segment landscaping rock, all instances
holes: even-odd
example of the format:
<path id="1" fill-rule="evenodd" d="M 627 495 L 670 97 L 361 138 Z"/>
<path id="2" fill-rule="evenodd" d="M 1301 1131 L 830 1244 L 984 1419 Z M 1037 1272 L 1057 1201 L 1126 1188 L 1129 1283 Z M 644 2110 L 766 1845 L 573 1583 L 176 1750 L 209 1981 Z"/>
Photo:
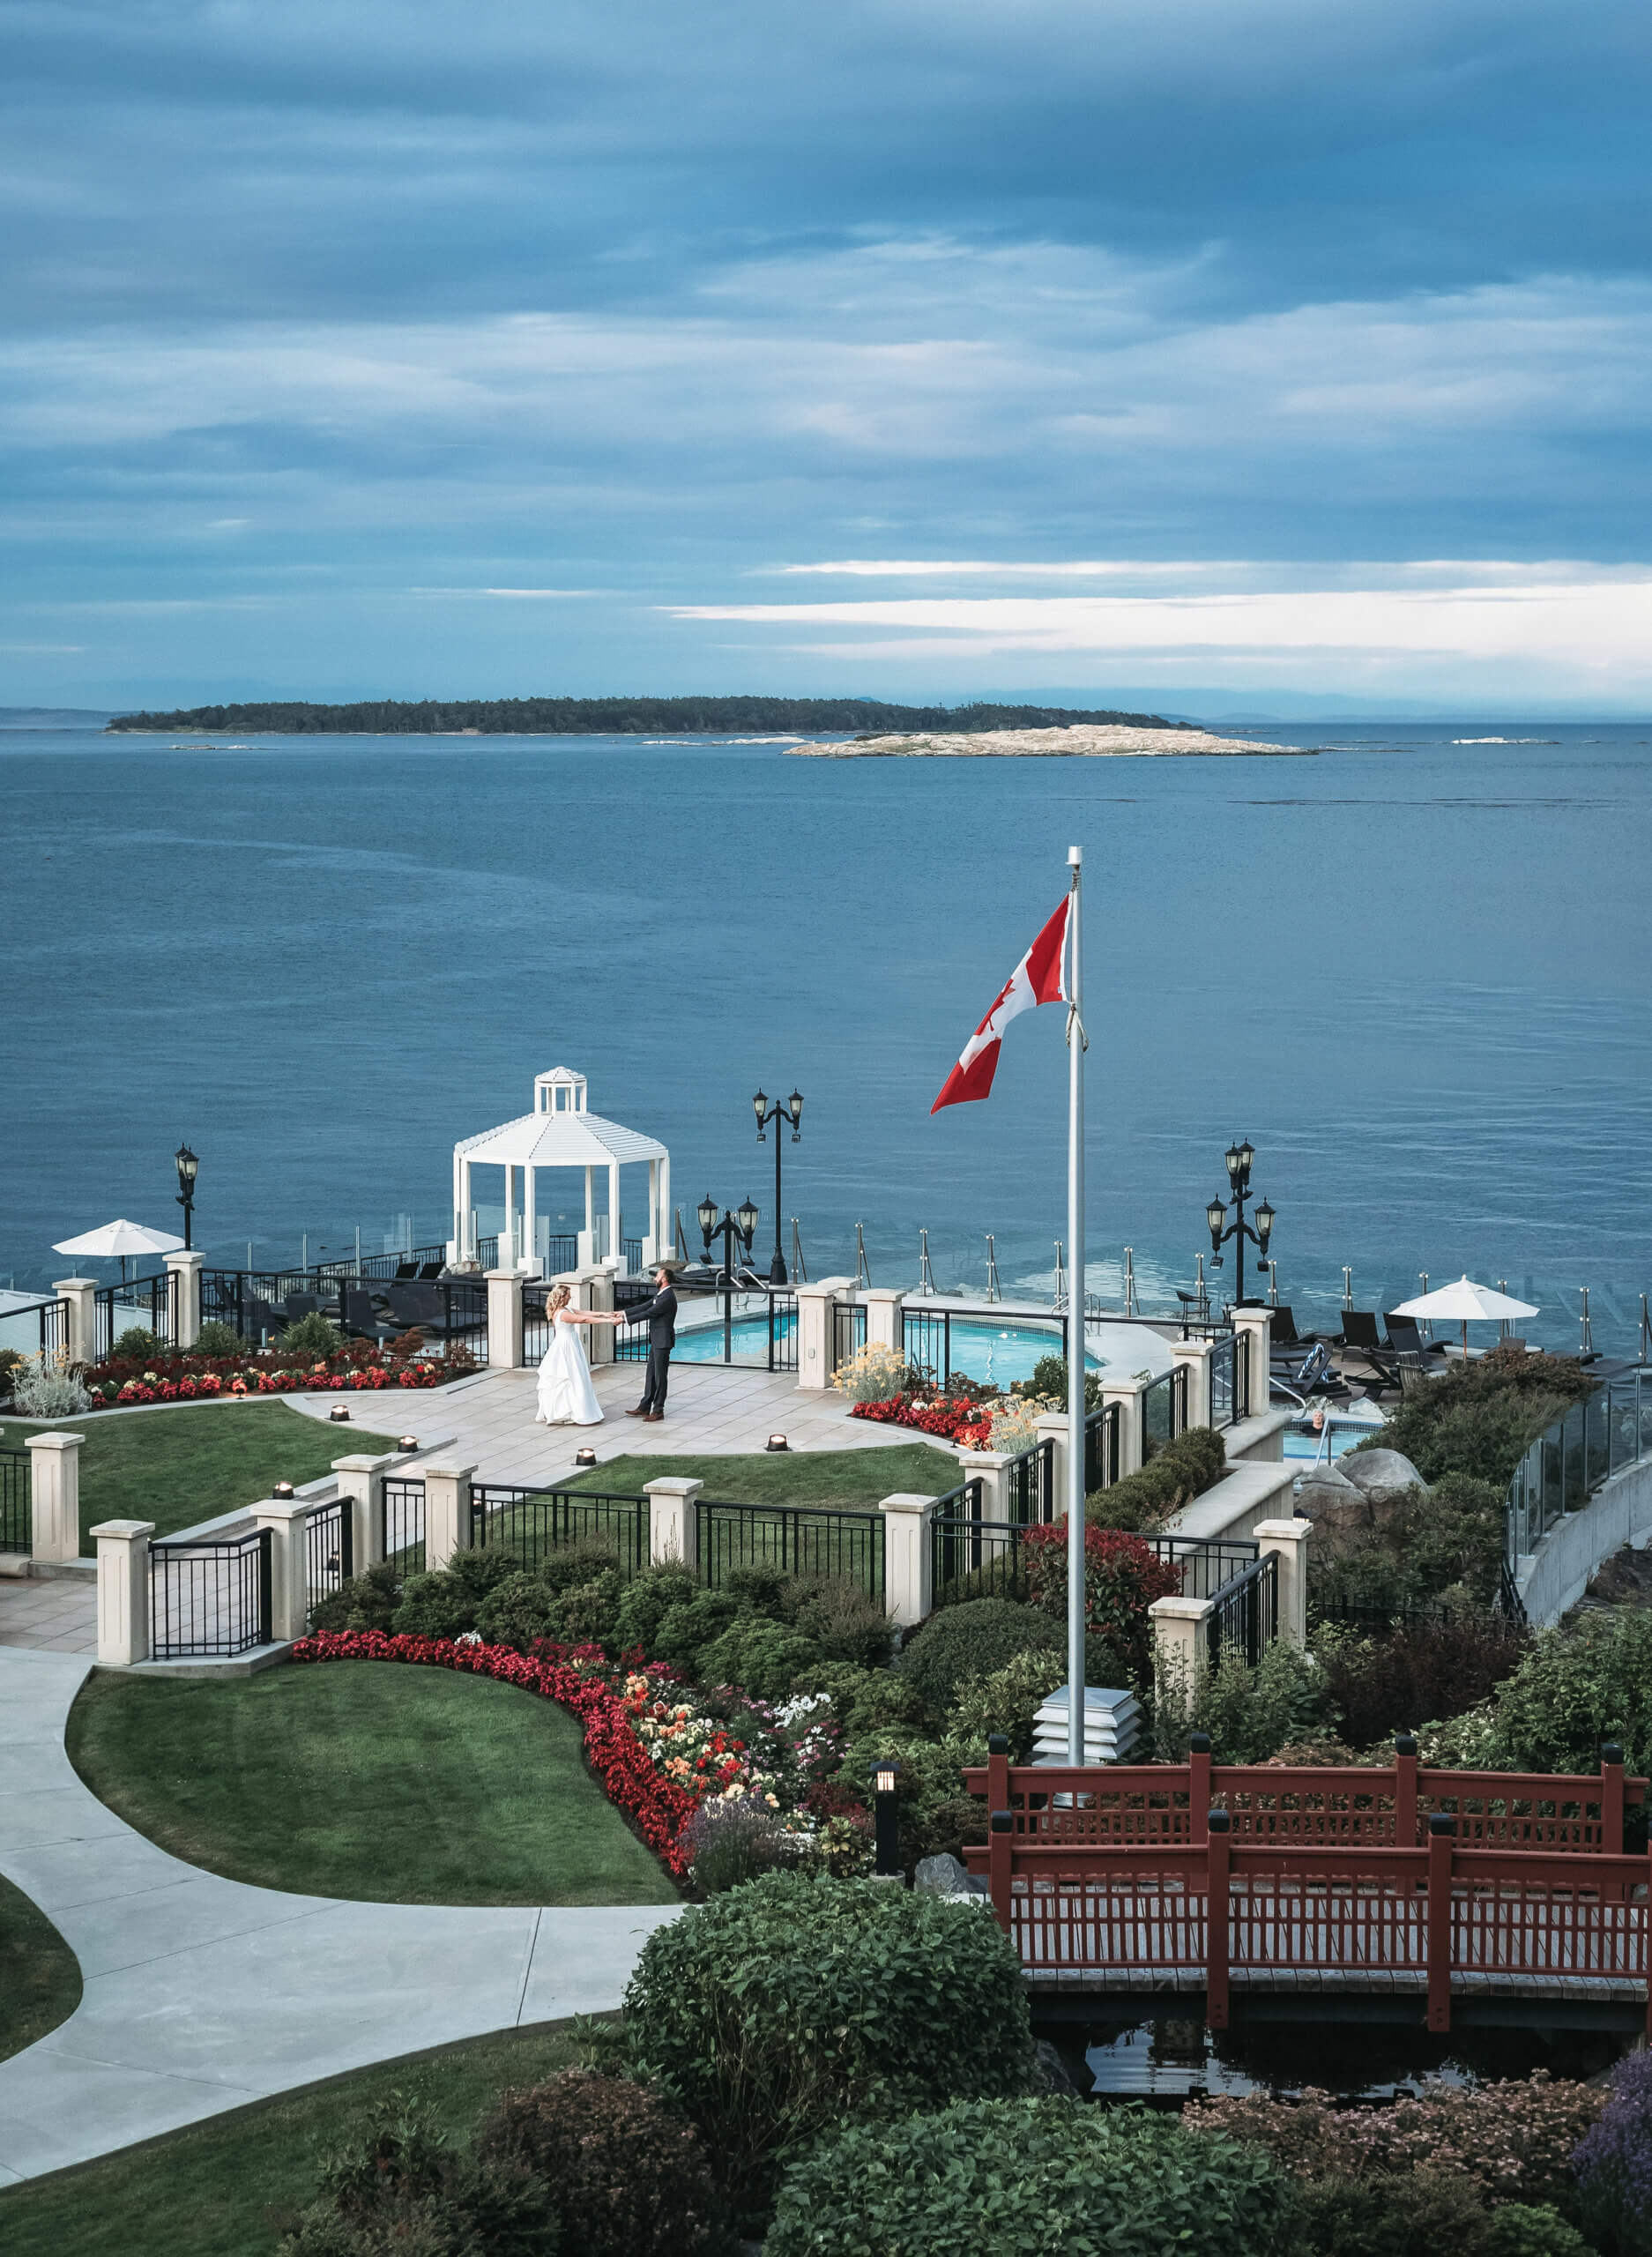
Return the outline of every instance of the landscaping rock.
<path id="1" fill-rule="evenodd" d="M 1037 2040 L 1035 2044 L 1035 2072 L 1044 2089 L 1051 2094 L 1076 2100 L 1081 2097 L 1056 2047 L 1049 2040 Z"/>
<path id="2" fill-rule="evenodd" d="M 1337 1472 L 1359 1490 L 1373 1502 L 1388 1501 L 1413 1487 L 1426 1486 L 1418 1468 L 1401 1452 L 1389 1449 L 1353 1451 L 1337 1462 Z"/>
<path id="3" fill-rule="evenodd" d="M 918 1891 L 948 1896 L 986 1896 L 990 1887 L 985 1877 L 971 1874 L 959 1859 L 947 1852 L 919 1859 L 914 1870 L 914 1886 Z"/>
<path id="4" fill-rule="evenodd" d="M 1297 1493 L 1297 1506 L 1319 1526 L 1333 1531 L 1363 1529 L 1372 1525 L 1372 1506 L 1366 1493 L 1334 1466 L 1324 1466 L 1311 1473 Z"/>

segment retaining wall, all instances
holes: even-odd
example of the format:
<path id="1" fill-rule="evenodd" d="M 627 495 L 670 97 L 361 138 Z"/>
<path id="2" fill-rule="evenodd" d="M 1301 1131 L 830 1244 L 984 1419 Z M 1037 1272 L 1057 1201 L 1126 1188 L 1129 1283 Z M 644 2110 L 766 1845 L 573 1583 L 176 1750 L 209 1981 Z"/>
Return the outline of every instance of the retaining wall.
<path id="1" fill-rule="evenodd" d="M 1626 1467 L 1605 1484 L 1584 1508 L 1562 1519 L 1534 1553 L 1522 1560 L 1517 1586 L 1531 1622 L 1538 1628 L 1552 1625 L 1581 1598 L 1597 1568 L 1626 1544 L 1644 1546 L 1652 1537 L 1652 1459 Z"/>

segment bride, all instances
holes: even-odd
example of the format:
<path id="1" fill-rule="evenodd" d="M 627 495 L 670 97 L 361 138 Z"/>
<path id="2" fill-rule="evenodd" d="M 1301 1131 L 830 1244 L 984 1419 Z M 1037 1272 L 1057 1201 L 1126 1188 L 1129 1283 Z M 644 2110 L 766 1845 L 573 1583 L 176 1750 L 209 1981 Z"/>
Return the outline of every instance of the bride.
<path id="1" fill-rule="evenodd" d="M 591 1425 L 603 1422 L 603 1414 L 595 1394 L 586 1354 L 577 1330 L 580 1326 L 626 1322 L 620 1312 L 577 1310 L 569 1307 L 570 1289 L 564 1284 L 554 1286 L 547 1301 L 550 1344 L 538 1368 L 536 1423 Z"/>

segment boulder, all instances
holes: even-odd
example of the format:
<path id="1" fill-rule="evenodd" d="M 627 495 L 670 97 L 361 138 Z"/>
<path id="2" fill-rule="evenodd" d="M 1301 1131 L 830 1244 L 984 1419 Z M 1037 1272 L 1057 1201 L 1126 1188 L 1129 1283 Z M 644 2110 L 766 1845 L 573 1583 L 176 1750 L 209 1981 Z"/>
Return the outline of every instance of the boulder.
<path id="1" fill-rule="evenodd" d="M 947 1852 L 919 1859 L 914 1871 L 914 1888 L 918 1891 L 947 1896 L 986 1896 L 990 1891 L 986 1877 L 971 1874 L 959 1859 Z"/>
<path id="2" fill-rule="evenodd" d="M 1337 1471 L 1373 1503 L 1391 1500 L 1410 1488 L 1426 1486 L 1416 1466 L 1403 1454 L 1392 1449 L 1380 1448 L 1352 1451 L 1337 1461 Z"/>
<path id="3" fill-rule="evenodd" d="M 1316 1523 L 1332 1529 L 1368 1528 L 1372 1520 L 1371 1502 L 1363 1490 L 1347 1479 L 1335 1464 L 1320 1466 L 1306 1478 L 1296 1493 L 1297 1508 Z"/>

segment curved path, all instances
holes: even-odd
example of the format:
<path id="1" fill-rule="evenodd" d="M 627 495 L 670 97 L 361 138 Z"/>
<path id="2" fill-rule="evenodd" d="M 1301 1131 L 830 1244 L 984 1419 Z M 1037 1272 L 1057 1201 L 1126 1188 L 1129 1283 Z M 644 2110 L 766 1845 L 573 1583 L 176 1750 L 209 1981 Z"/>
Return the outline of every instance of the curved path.
<path id="1" fill-rule="evenodd" d="M 179 1861 L 133 1830 L 84 1786 L 65 1755 L 64 1721 L 91 1664 L 80 1656 L 0 1648 L 0 1869 L 49 1916 L 78 1958 L 86 1987 L 78 2010 L 52 2033 L 0 2065 L 0 2186 L 76 2163 L 264 2097 L 390 2058 L 502 2029 L 617 2007 L 643 1940 L 681 1907 L 465 1908 L 358 1903 L 286 1894 L 227 1881 Z"/>

